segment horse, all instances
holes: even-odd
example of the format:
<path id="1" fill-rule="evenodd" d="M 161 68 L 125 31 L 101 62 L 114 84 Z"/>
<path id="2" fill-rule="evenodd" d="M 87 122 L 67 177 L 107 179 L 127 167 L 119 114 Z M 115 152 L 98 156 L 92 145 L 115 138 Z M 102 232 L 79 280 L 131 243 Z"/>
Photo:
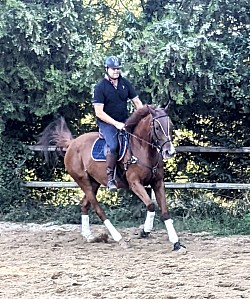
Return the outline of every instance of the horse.
<path id="1" fill-rule="evenodd" d="M 145 186 L 151 186 L 155 194 L 156 200 L 168 234 L 169 240 L 173 245 L 173 250 L 178 251 L 186 248 L 180 242 L 174 227 L 173 222 L 170 216 L 165 197 L 163 159 L 166 159 L 175 154 L 175 149 L 172 142 L 172 135 L 173 125 L 168 113 L 168 105 L 164 108 L 156 108 L 150 105 L 144 105 L 143 107 L 134 111 L 125 123 L 125 130 L 128 137 L 128 144 L 123 157 L 117 164 L 116 179 L 118 188 L 130 189 L 142 200 L 147 209 L 147 213 L 143 228 L 140 233 L 141 237 L 148 237 L 153 228 L 156 206 L 146 191 Z M 65 169 L 84 192 L 84 196 L 81 202 L 81 233 L 87 242 L 93 242 L 95 238 L 92 233 L 88 213 L 91 205 L 92 206 L 113 239 L 120 244 L 124 243 L 124 239 L 108 218 L 96 199 L 98 188 L 102 185 L 107 186 L 106 161 L 95 161 L 92 157 L 91 153 L 93 145 L 99 136 L 99 132 L 93 132 L 85 133 L 75 138 L 74 139 L 67 125 L 65 119 L 61 117 L 48 125 L 40 135 L 38 143 L 42 148 L 46 159 L 48 160 L 48 147 L 54 145 L 58 148 L 65 149 L 64 161 Z"/>

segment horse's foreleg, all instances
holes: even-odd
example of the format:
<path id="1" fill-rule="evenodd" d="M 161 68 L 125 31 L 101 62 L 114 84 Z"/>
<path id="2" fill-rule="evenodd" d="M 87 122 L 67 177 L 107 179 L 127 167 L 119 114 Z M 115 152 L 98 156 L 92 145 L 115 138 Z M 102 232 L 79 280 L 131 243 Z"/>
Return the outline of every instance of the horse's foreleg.
<path id="1" fill-rule="evenodd" d="M 158 181 L 156 184 L 152 185 L 153 190 L 154 190 L 157 202 L 161 210 L 162 215 L 164 223 L 166 227 L 169 239 L 169 240 L 174 246 L 174 250 L 178 250 L 182 248 L 186 248 L 184 246 L 180 244 L 179 239 L 173 224 L 173 220 L 170 217 L 170 215 L 167 206 L 165 196 L 165 190 L 163 181 Z"/>
<path id="2" fill-rule="evenodd" d="M 130 187 L 131 187 L 132 191 L 143 201 L 147 208 L 147 213 L 145 221 L 143 227 L 143 229 L 140 234 L 141 237 L 147 237 L 153 228 L 154 219 L 155 215 L 155 206 L 148 194 L 146 190 L 143 185 L 138 182 L 133 182 Z"/>
<path id="3" fill-rule="evenodd" d="M 147 211 L 147 213 L 143 228 L 143 232 L 142 230 L 141 235 L 143 237 L 147 237 L 147 236 L 151 231 L 153 228 L 155 213 L 156 212 L 153 212 Z"/>

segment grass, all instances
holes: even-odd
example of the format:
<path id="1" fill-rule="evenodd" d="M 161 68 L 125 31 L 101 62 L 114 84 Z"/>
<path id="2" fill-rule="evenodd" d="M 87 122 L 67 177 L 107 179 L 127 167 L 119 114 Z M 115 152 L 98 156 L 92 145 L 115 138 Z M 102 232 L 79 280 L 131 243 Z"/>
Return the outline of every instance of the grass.
<path id="1" fill-rule="evenodd" d="M 213 207 L 211 215 L 207 210 L 206 214 L 198 212 L 186 215 L 180 215 L 180 211 L 173 209 L 171 215 L 174 220 L 174 224 L 177 231 L 187 231 L 195 233 L 205 231 L 217 235 L 250 234 L 250 213 L 248 212 L 242 215 L 234 216 L 231 212 L 226 212 L 219 207 L 216 214 Z M 31 222 L 38 223 L 43 223 L 52 222 L 59 225 L 62 224 L 80 224 L 81 214 L 80 205 L 55 206 L 46 204 L 47 205 L 37 205 L 33 203 L 32 205 L 25 205 L 13 208 L 7 213 L 0 214 L 0 221 L 20 222 L 25 223 Z M 140 203 L 136 206 L 117 206 L 111 207 L 105 204 L 101 204 L 105 211 L 108 218 L 118 227 L 137 227 L 145 222 L 146 208 Z M 154 227 L 160 229 L 164 228 L 164 224 L 161 220 L 161 218 L 157 212 L 155 219 Z M 90 220 L 92 224 L 101 224 L 100 220 L 93 210 L 90 213 Z"/>

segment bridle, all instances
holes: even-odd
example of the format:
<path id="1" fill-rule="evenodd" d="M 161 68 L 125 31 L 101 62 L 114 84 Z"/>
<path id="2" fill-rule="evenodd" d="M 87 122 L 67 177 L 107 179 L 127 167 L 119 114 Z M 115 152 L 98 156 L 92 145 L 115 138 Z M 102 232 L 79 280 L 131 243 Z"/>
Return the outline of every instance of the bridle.
<path id="1" fill-rule="evenodd" d="M 166 113 L 165 115 L 157 116 L 152 118 L 151 123 L 151 130 L 153 133 L 153 140 L 154 144 L 160 153 L 162 153 L 162 150 L 165 144 L 171 142 L 170 125 L 170 119 L 168 115 Z M 157 122 L 162 132 L 166 138 L 166 140 L 162 143 L 160 142 L 161 140 L 158 136 L 156 129 L 155 122 Z M 163 117 L 167 117 L 167 132 L 165 132 L 161 123 L 158 119 L 162 118 Z"/>
<path id="2" fill-rule="evenodd" d="M 153 117 L 151 113 L 150 112 L 151 117 L 152 117 L 150 126 L 153 143 L 149 142 L 148 141 L 137 136 L 129 132 L 127 132 L 128 135 L 147 144 L 156 149 L 158 153 L 158 157 L 156 165 L 152 167 L 148 167 L 150 166 L 144 164 L 136 157 L 133 154 L 130 146 L 129 145 L 130 159 L 128 160 L 124 163 L 124 167 L 125 171 L 127 170 L 129 165 L 132 164 L 136 164 L 136 163 L 144 167 L 151 169 L 152 171 L 153 176 L 155 176 L 157 171 L 158 166 L 160 162 L 164 145 L 171 142 L 170 127 L 170 119 L 168 115 L 167 114 Z M 166 137 L 165 141 L 161 143 L 161 139 L 157 133 L 155 122 L 157 122 L 163 133 Z M 168 121 L 167 128 L 167 132 L 165 132 L 161 123 L 159 119 L 163 117 L 167 117 L 167 123 Z"/>
<path id="3" fill-rule="evenodd" d="M 151 132 L 153 140 L 153 143 L 149 142 L 148 141 L 137 136 L 131 133 L 126 131 L 126 133 L 130 136 L 143 142 L 151 146 L 151 147 L 155 147 L 158 151 L 158 152 L 162 153 L 162 150 L 165 144 L 171 142 L 170 125 L 170 119 L 168 115 L 167 114 L 154 117 L 150 114 L 152 116 L 151 125 L 150 123 Z M 155 122 L 157 122 L 167 140 L 162 143 L 160 143 L 161 139 L 160 137 L 159 139 L 156 129 Z M 163 117 L 167 117 L 167 123 L 168 121 L 167 129 L 168 127 L 167 134 L 165 132 L 161 123 L 158 119 L 162 118 Z"/>

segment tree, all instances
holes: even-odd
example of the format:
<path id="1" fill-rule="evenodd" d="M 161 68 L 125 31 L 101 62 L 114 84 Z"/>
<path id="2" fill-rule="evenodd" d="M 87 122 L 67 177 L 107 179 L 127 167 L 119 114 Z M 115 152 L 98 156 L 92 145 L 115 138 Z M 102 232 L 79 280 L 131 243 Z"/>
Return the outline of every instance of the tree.
<path id="1" fill-rule="evenodd" d="M 159 0 L 157 1 L 147 1 L 144 5 L 144 17 L 139 19 L 131 14 L 129 23 L 124 21 L 124 37 L 117 44 L 123 44 L 123 58 L 130 66 L 130 74 L 137 82 L 137 89 L 141 91 L 141 98 L 147 102 L 163 106 L 171 99 L 172 105 L 172 115 L 176 128 L 188 133 L 179 140 L 179 145 L 209 145 L 233 147 L 250 145 L 249 130 L 250 125 L 249 70 L 249 57 L 250 31 L 249 22 L 250 10 L 249 1 L 236 1 L 214 0 L 202 2 L 193 0 L 168 2 Z M 177 157 L 176 166 L 172 172 L 166 169 L 166 176 L 174 180 L 180 170 L 192 180 L 205 181 L 228 181 L 235 182 L 242 181 L 249 182 L 249 158 L 240 156 L 202 155 L 193 156 L 188 154 Z"/>
<path id="2" fill-rule="evenodd" d="M 94 128 L 93 124 L 84 127 L 81 122 L 82 117 L 92 111 L 91 99 L 94 84 L 101 78 L 103 61 L 106 55 L 115 54 L 122 59 L 124 66 L 124 74 L 134 83 L 144 103 L 152 103 L 158 106 L 163 106 L 171 100 L 172 116 L 176 128 L 188 133 L 180 140 L 179 144 L 195 144 L 233 146 L 249 146 L 250 107 L 249 90 L 249 52 L 250 36 L 249 18 L 250 14 L 249 0 L 208 0 L 203 2 L 196 0 L 177 0 L 165 1 L 161 0 L 121 1 L 101 0 L 5 0 L 0 3 L 0 47 L 1 51 L 0 62 L 0 136 L 28 143 L 34 143 L 37 135 L 53 118 L 61 114 L 65 117 L 76 135 Z M 224 177 L 217 176 L 218 180 L 222 180 L 226 177 L 233 181 L 239 177 L 246 180 L 249 176 L 248 161 L 241 162 L 237 157 L 232 163 L 226 163 L 226 158 L 219 161 L 218 157 L 206 157 L 202 160 L 185 156 L 177 161 L 176 171 L 191 158 L 200 168 L 192 172 L 197 177 L 204 173 L 204 180 L 208 177 L 217 178 L 210 173 L 216 173 L 218 168 L 224 169 Z M 244 170 L 240 173 L 236 163 L 244 164 Z"/>
<path id="3" fill-rule="evenodd" d="M 125 33 L 124 38 L 118 42 L 123 45 L 123 57 L 130 65 L 131 76 L 137 79 L 137 86 L 142 92 L 142 98 L 157 105 L 164 105 L 171 99 L 174 107 L 175 119 L 178 127 L 185 127 L 194 132 L 198 139 L 213 145 L 238 145 L 249 145 L 249 111 L 250 107 L 249 94 L 249 76 L 248 47 L 250 41 L 249 14 L 249 2 L 244 0 L 238 2 L 239 7 L 235 7 L 235 1 L 213 0 L 201 3 L 196 1 L 175 1 L 170 2 L 159 1 L 147 1 L 144 19 L 138 19 L 134 17 L 130 27 L 136 28 L 137 23 L 138 30 L 124 29 Z M 229 128 L 228 123 L 232 123 L 233 126 Z M 127 21 L 122 25 L 127 27 Z M 207 122 L 210 126 L 203 126 Z"/>

